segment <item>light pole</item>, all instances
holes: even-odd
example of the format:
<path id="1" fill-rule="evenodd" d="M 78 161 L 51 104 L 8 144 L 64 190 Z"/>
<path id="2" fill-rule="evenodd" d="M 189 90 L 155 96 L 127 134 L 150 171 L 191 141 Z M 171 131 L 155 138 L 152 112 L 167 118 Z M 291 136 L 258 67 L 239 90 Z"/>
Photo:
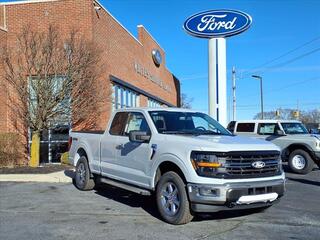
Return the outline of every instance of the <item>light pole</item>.
<path id="1" fill-rule="evenodd" d="M 260 80 L 260 87 L 261 103 L 261 118 L 263 121 L 264 117 L 263 104 L 263 88 L 262 81 L 262 77 L 257 75 L 252 75 L 252 77 Z"/>

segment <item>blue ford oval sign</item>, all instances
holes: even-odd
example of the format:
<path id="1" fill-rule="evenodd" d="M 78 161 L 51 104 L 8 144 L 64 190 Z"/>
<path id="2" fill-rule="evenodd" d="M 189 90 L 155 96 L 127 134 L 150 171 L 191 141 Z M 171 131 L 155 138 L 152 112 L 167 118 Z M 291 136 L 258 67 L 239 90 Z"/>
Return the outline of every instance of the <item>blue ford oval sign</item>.
<path id="1" fill-rule="evenodd" d="M 183 27 L 190 34 L 197 37 L 206 38 L 229 37 L 240 33 L 244 31 L 249 28 L 252 22 L 252 18 L 247 14 L 243 12 L 235 10 L 211 10 L 209 11 L 202 12 L 191 16 L 186 20 Z"/>

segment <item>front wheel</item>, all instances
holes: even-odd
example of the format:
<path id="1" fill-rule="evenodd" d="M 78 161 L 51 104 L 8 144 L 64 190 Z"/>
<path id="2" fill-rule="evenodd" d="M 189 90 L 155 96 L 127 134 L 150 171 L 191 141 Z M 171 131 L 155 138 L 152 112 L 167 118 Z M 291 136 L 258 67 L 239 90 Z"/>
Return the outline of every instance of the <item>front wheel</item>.
<path id="1" fill-rule="evenodd" d="M 185 184 L 181 178 L 177 173 L 171 171 L 164 174 L 160 179 L 157 185 L 156 192 L 156 200 L 158 209 L 161 216 L 168 223 L 176 225 L 185 224 L 189 222 L 193 219 L 193 215 L 192 215 L 190 210 L 190 206 L 185 188 L 186 188 Z"/>
<path id="2" fill-rule="evenodd" d="M 312 171 L 313 167 L 314 167 L 314 163 L 309 153 L 301 149 L 296 149 L 298 150 L 294 150 L 289 156 L 289 158 L 288 163 L 291 170 L 295 173 L 302 174 L 306 174 Z"/>

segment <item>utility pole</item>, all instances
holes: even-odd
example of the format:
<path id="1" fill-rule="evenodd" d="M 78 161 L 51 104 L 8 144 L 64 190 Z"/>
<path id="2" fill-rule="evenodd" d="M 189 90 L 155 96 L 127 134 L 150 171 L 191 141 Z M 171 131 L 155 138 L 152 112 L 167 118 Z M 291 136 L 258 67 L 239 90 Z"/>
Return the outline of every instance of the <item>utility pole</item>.
<path id="1" fill-rule="evenodd" d="M 261 101 L 260 99 L 261 103 L 261 118 L 263 121 L 264 117 L 263 102 L 263 90 L 262 77 L 257 75 L 252 75 L 252 77 L 257 79 L 260 80 L 260 93 Z"/>
<path id="2" fill-rule="evenodd" d="M 297 99 L 297 118 L 296 116 L 297 120 L 299 120 L 300 115 L 299 106 L 299 99 Z"/>
<path id="3" fill-rule="evenodd" d="M 236 73 L 235 68 L 233 65 L 232 72 L 232 82 L 233 98 L 233 121 L 236 121 Z"/>

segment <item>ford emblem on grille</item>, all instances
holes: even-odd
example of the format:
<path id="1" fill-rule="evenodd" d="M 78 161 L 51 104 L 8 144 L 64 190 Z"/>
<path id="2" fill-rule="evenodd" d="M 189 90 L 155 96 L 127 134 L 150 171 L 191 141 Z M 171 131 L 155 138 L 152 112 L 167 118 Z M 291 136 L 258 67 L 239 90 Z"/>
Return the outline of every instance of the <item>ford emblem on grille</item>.
<path id="1" fill-rule="evenodd" d="M 265 162 L 261 161 L 256 161 L 251 164 L 253 168 L 261 169 L 262 168 L 265 166 Z"/>

